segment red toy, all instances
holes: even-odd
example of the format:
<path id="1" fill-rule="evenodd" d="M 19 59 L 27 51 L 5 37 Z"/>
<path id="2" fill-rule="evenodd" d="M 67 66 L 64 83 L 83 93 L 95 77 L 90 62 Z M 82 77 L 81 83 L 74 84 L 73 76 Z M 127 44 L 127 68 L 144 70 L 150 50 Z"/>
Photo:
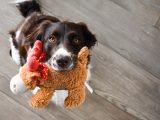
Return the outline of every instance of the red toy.
<path id="1" fill-rule="evenodd" d="M 42 42 L 39 40 L 37 40 L 34 45 L 29 55 L 27 60 L 28 70 L 31 72 L 39 71 L 41 74 L 42 80 L 46 80 L 48 75 L 48 68 L 46 64 L 44 63 L 43 63 L 45 59 L 46 56 L 45 53 L 42 52 Z"/>

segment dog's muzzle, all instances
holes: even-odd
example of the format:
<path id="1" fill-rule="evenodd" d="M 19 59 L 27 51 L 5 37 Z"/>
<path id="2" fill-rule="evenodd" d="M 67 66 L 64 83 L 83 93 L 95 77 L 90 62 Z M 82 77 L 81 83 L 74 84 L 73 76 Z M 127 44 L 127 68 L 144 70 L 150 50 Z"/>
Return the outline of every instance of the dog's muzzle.
<path id="1" fill-rule="evenodd" d="M 73 64 L 72 59 L 70 56 L 66 56 L 58 55 L 60 56 L 55 56 L 57 57 L 53 58 L 53 61 L 56 61 L 54 62 L 53 63 L 53 66 L 58 66 L 56 67 L 60 70 L 66 70 L 70 69 L 71 65 Z"/>

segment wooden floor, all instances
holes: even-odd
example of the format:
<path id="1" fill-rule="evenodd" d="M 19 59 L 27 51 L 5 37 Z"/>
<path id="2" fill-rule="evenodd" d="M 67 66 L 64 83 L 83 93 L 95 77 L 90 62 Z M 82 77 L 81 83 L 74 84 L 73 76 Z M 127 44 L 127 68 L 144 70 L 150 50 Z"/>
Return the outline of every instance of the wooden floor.
<path id="1" fill-rule="evenodd" d="M 16 96 L 11 93 L 9 86 L 10 78 L 18 72 L 18 67 L 13 63 L 9 57 L 9 48 L 8 31 L 16 26 L 22 19 L 15 7 L 11 4 L 12 0 L 1 0 L 0 3 L 0 78 L 0 120 L 160 120 L 160 0 L 41 0 L 42 6 L 45 13 L 53 15 L 63 20 L 68 20 L 76 22 L 82 21 L 88 24 L 89 28 L 95 33 L 99 42 L 92 53 L 93 58 L 92 60 L 93 66 L 92 73 L 92 80 L 91 84 L 94 89 L 94 93 L 92 94 L 87 93 L 87 98 L 84 104 L 78 108 L 73 110 L 67 110 L 63 108 L 57 107 L 53 104 L 50 104 L 48 108 L 40 110 L 31 109 L 27 103 L 30 93 L 25 94 L 20 96 Z"/>

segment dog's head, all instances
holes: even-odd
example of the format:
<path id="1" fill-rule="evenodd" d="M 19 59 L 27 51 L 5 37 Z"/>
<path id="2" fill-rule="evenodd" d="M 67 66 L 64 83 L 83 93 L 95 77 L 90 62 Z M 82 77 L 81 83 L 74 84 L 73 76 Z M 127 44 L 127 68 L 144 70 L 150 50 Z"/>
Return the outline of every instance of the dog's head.
<path id="1" fill-rule="evenodd" d="M 48 21 L 42 24 L 32 34 L 32 39 L 36 39 L 37 37 L 43 41 L 43 50 L 46 54 L 47 55 L 46 62 L 48 62 L 50 66 L 54 68 L 56 70 L 68 70 L 73 68 L 75 64 L 76 60 L 76 55 L 77 57 L 78 53 L 82 47 L 87 46 L 89 49 L 93 47 L 97 41 L 94 35 L 89 31 L 87 27 L 84 23 L 80 23 L 64 22 L 60 22 L 52 23 Z"/>

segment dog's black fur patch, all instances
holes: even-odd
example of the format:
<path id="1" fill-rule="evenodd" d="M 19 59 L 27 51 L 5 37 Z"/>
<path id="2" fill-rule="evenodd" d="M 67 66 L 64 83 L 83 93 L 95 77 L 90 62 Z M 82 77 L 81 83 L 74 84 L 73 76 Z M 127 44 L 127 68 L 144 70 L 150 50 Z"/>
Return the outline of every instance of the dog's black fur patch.
<path id="1" fill-rule="evenodd" d="M 19 3 L 17 4 L 17 8 L 18 8 L 22 16 L 26 17 L 30 15 L 31 13 L 36 12 L 41 12 L 40 5 L 36 0 L 31 0 L 33 1 L 25 1 L 21 3 Z"/>

